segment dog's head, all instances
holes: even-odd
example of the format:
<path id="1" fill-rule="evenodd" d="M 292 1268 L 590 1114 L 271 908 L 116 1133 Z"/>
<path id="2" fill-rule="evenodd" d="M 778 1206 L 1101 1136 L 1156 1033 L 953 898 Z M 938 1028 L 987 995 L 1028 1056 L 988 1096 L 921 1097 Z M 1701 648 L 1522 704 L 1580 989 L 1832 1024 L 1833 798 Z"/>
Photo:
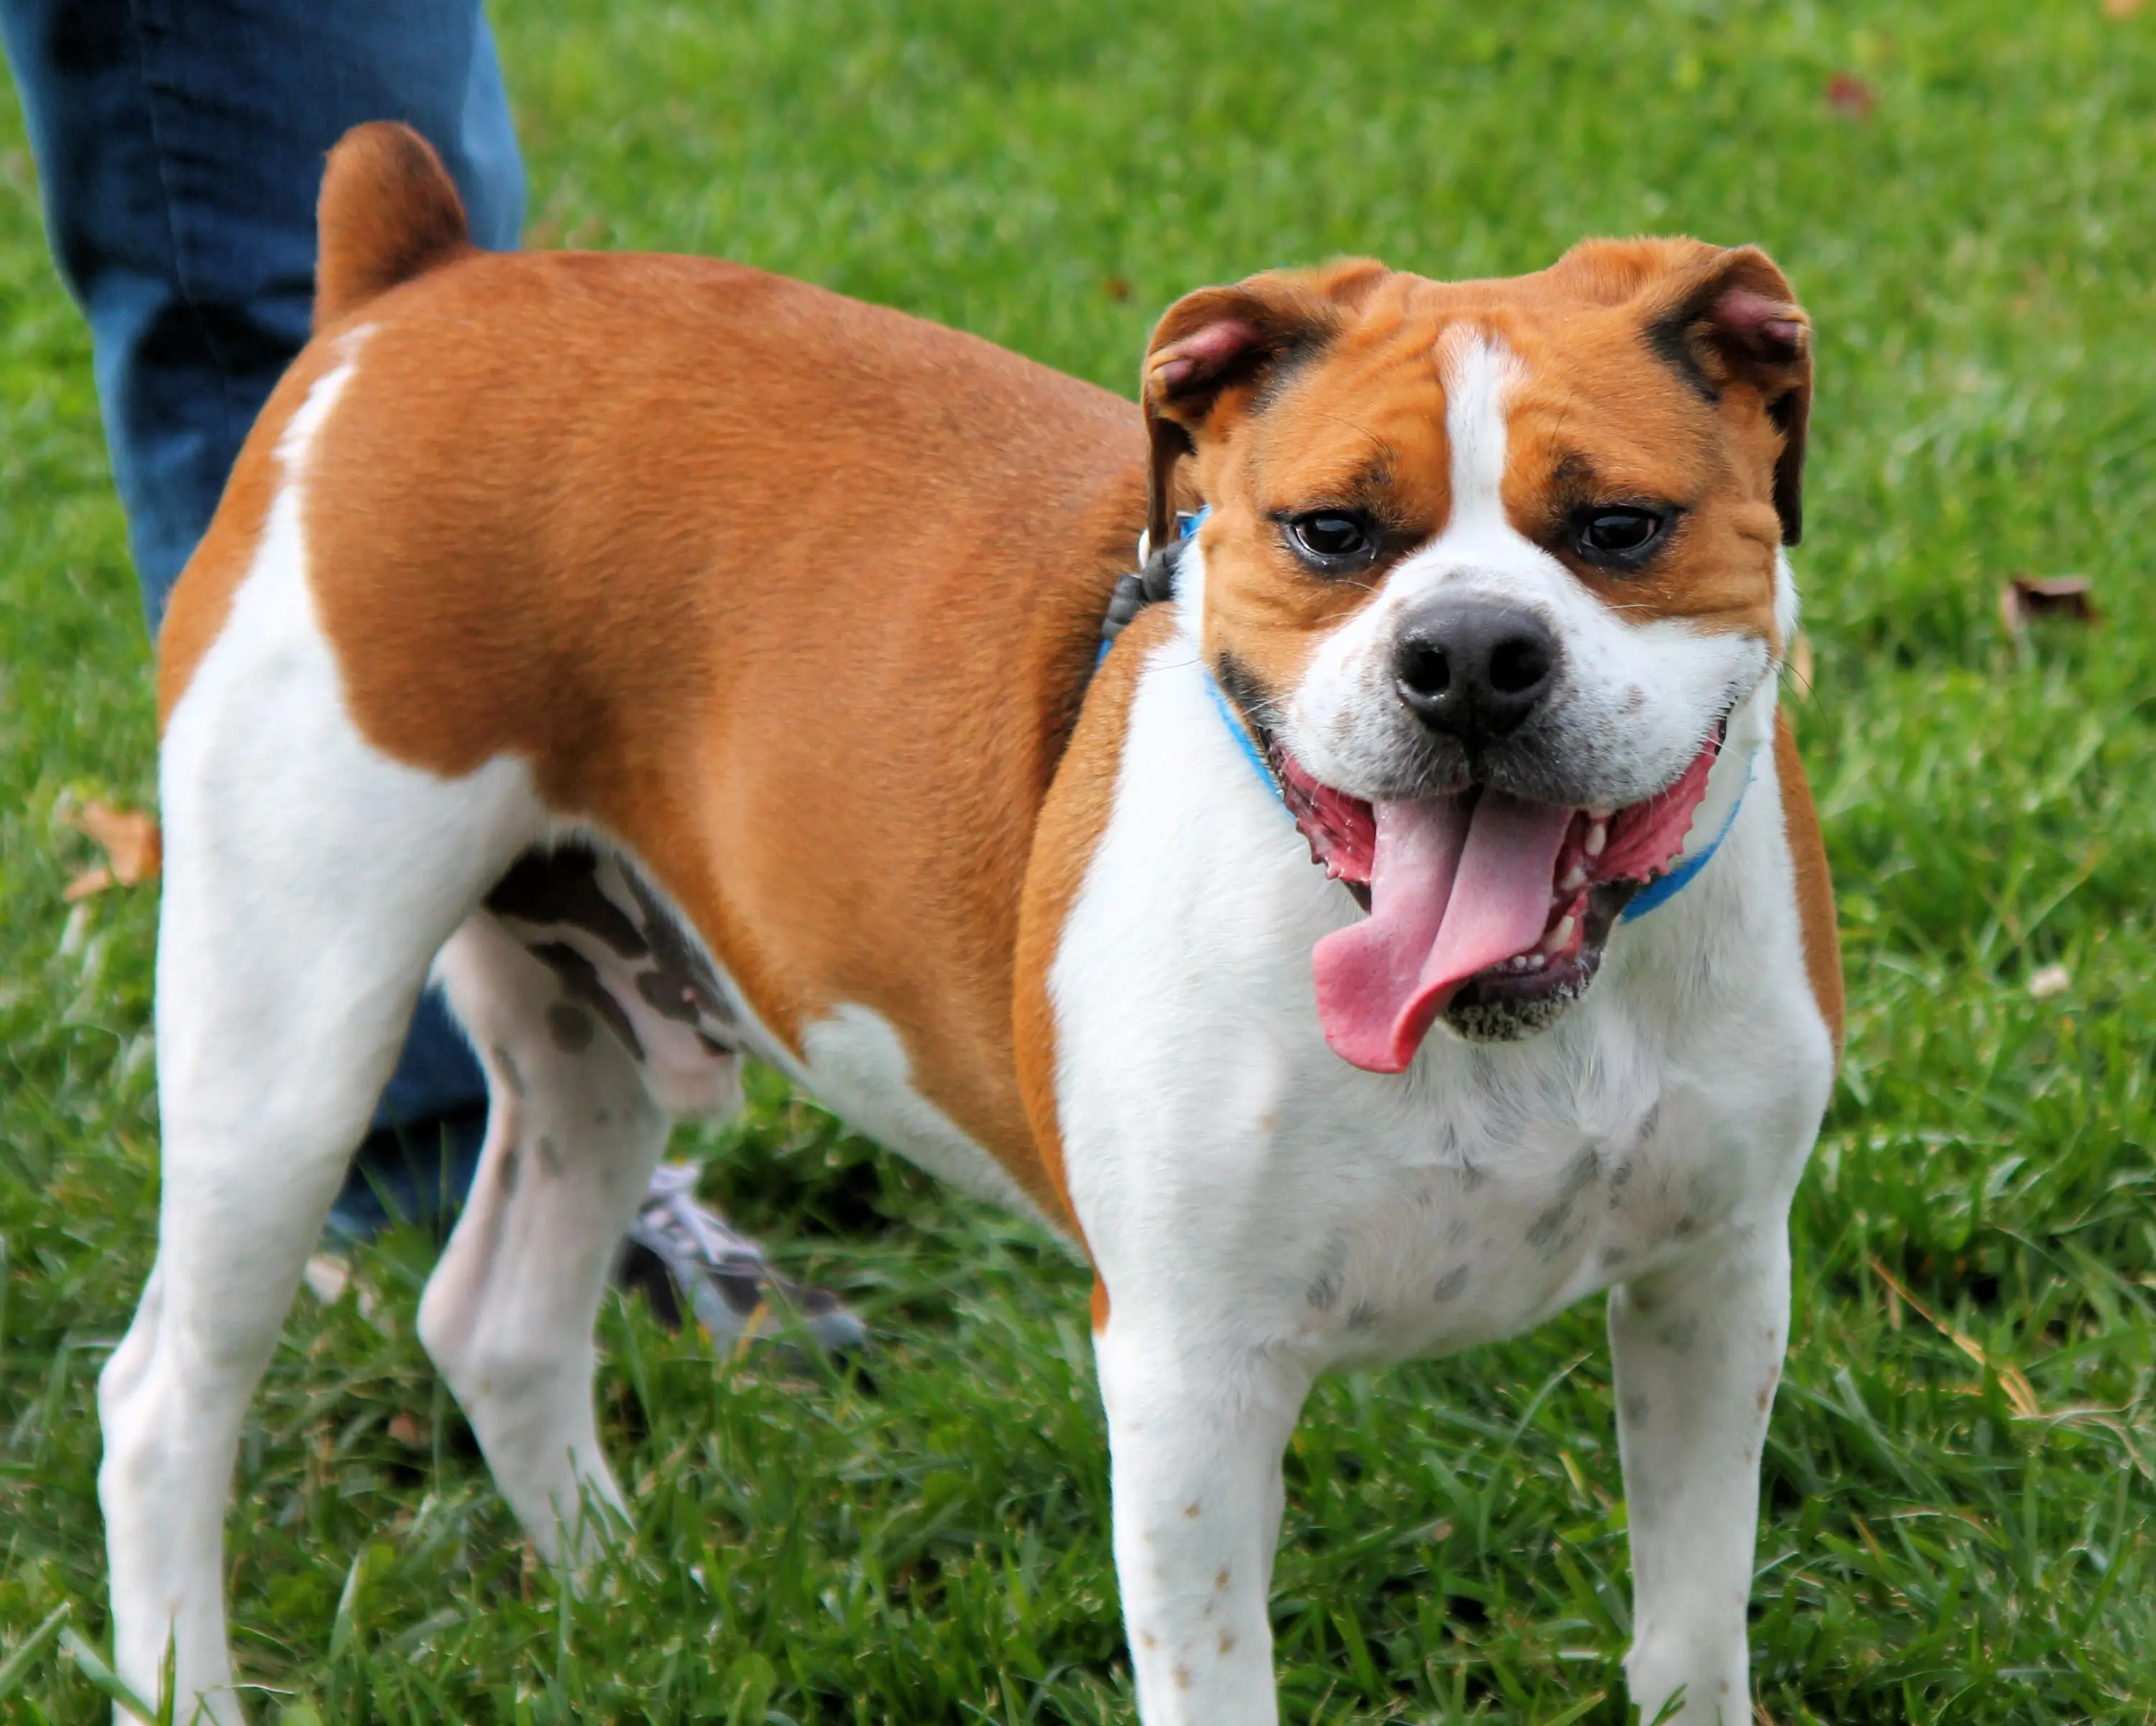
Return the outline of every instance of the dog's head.
<path id="1" fill-rule="evenodd" d="M 1142 398 L 1152 449 L 1150 533 L 1164 542 L 1176 463 L 1187 456 L 1211 514 L 1202 532 L 1202 634 L 1208 663 L 1264 746 L 1319 860 L 1369 901 L 1370 917 L 1319 944 L 1316 973 L 1327 1037 L 1347 1059 L 1380 1071 L 1403 1068 L 1439 1012 L 1466 1035 L 1520 1036 L 1543 1027 L 1589 984 L 1612 925 L 1630 896 L 1680 855 L 1730 715 L 1780 660 L 1779 550 L 1800 533 L 1800 480 L 1811 380 L 1810 326 L 1782 274 L 1762 252 L 1676 239 L 1585 243 L 1543 272 L 1517 279 L 1443 285 L 1360 261 L 1195 291 L 1168 311 L 1147 353 Z"/>

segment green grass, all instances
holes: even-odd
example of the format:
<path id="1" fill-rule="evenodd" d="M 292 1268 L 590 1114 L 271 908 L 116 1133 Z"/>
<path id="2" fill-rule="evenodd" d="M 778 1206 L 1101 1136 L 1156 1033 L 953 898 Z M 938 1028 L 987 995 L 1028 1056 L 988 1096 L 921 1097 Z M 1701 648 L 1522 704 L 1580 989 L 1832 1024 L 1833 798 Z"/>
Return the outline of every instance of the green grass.
<path id="1" fill-rule="evenodd" d="M 1190 285 L 1348 250 L 1450 275 L 1536 268 L 1583 234 L 1674 229 L 1767 244 L 1797 281 L 1821 332 L 1804 578 L 1816 687 L 1793 702 L 1840 882 L 1853 1002 L 1847 1070 L 1794 1216 L 1799 1316 L 1768 1454 L 1753 1638 L 1760 1709 L 1774 1722 L 2146 1720 L 2156 1715 L 2156 13 L 2113 22 L 2093 0 L 1636 5 L 1088 0 L 718 0 L 696 5 L 510 0 L 498 22 L 531 162 L 536 240 L 721 252 L 949 321 L 1122 389 L 1158 309 Z M 767 1086 L 745 1127 L 686 1138 L 711 1160 L 708 1188 L 802 1271 L 845 1288 L 880 1331 L 871 1385 L 721 1364 L 619 1305 L 605 1314 L 602 1397 L 637 1527 L 593 1595 L 570 1600 L 529 1559 L 412 1336 L 428 1242 L 393 1239 L 365 1261 L 385 1323 L 302 1297 L 244 1444 L 232 1551 L 239 1654 L 292 1720 L 1127 1720 L 1081 1277 L 1028 1230 L 952 1199 Z M 87 849 L 53 819 L 66 794 L 146 801 L 153 782 L 149 660 L 98 436 L 85 337 L 45 264 L 18 117 L 0 111 L 0 1666 L 62 1602 L 89 1646 L 104 1639 L 92 1384 L 151 1255 L 157 1144 L 147 1045 L 152 896 L 106 896 L 70 918 L 59 891 Z M 1620 1722 L 1629 1584 L 1600 1314 L 1588 1307 L 1507 1347 L 1320 1387 L 1292 1455 L 1275 1610 L 1290 1718 Z M 2093 576 L 2104 622 L 2015 648 L 1998 622 L 1996 588 L 2014 570 Z M 0 1715 L 87 1723 L 102 1698 L 49 1640 Z M 1875 1260 L 1995 1365 L 1987 1369 L 1888 1290 Z M 1876 92 L 1868 118 L 1835 110 L 1824 90 L 1844 69 Z M 2030 977 L 2055 964 L 2072 980 L 2040 1000 Z"/>

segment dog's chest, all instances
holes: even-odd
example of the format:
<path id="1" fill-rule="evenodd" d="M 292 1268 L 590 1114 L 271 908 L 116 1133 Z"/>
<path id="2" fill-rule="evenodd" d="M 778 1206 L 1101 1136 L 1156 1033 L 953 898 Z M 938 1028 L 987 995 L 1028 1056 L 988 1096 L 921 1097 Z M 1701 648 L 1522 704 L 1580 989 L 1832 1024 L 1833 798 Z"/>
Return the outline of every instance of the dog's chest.
<path id="1" fill-rule="evenodd" d="M 1449 1063 L 1455 1084 L 1364 1137 L 1344 1117 L 1286 1124 L 1270 1149 L 1268 1173 L 1248 1195 L 1255 1233 L 1274 1224 L 1272 1263 L 1253 1260 L 1243 1273 L 1274 1337 L 1327 1364 L 1443 1353 L 1525 1330 L 1581 1297 L 1651 1267 L 1695 1237 L 1726 1222 L 1754 1175 L 1743 1146 L 1702 1117 L 1696 1099 L 1642 1071 L 1606 1081 L 1522 1086 L 1482 1072 L 1472 1056 Z"/>

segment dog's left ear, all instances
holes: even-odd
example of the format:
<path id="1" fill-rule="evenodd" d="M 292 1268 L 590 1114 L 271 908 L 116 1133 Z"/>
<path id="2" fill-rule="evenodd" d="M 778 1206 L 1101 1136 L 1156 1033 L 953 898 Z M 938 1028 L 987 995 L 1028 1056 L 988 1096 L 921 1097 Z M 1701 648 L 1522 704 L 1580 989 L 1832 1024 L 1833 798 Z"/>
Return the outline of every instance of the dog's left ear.
<path id="1" fill-rule="evenodd" d="M 1264 273 L 1236 285 L 1199 289 L 1172 305 L 1153 331 L 1142 367 L 1141 398 L 1148 437 L 1147 532 L 1155 551 L 1170 543 L 1173 530 L 1173 475 L 1175 463 L 1245 407 L 1269 372 L 1329 340 L 1356 304 L 1388 270 L 1373 260 L 1352 259 L 1312 271 Z"/>
<path id="2" fill-rule="evenodd" d="M 1786 546 L 1799 542 L 1802 529 L 1802 475 L 1813 383 L 1812 331 L 1784 275 L 1762 249 L 1749 245 L 1717 252 L 1661 295 L 1665 303 L 1650 317 L 1650 336 L 1657 347 L 1713 398 L 1732 382 L 1751 385 L 1783 440 L 1774 475 L 1774 500 Z"/>

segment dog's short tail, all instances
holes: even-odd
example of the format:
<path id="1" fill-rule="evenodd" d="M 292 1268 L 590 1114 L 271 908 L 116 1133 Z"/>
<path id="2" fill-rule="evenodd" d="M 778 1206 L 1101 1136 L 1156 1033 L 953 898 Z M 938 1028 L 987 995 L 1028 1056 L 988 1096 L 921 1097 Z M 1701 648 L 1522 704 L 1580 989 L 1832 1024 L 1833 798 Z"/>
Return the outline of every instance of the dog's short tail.
<path id="1" fill-rule="evenodd" d="M 434 149 L 417 131 L 400 123 L 376 121 L 348 131 L 329 153 L 318 208 L 319 256 L 312 326 L 319 332 L 388 290 L 472 250 L 467 218 L 454 183 Z"/>

